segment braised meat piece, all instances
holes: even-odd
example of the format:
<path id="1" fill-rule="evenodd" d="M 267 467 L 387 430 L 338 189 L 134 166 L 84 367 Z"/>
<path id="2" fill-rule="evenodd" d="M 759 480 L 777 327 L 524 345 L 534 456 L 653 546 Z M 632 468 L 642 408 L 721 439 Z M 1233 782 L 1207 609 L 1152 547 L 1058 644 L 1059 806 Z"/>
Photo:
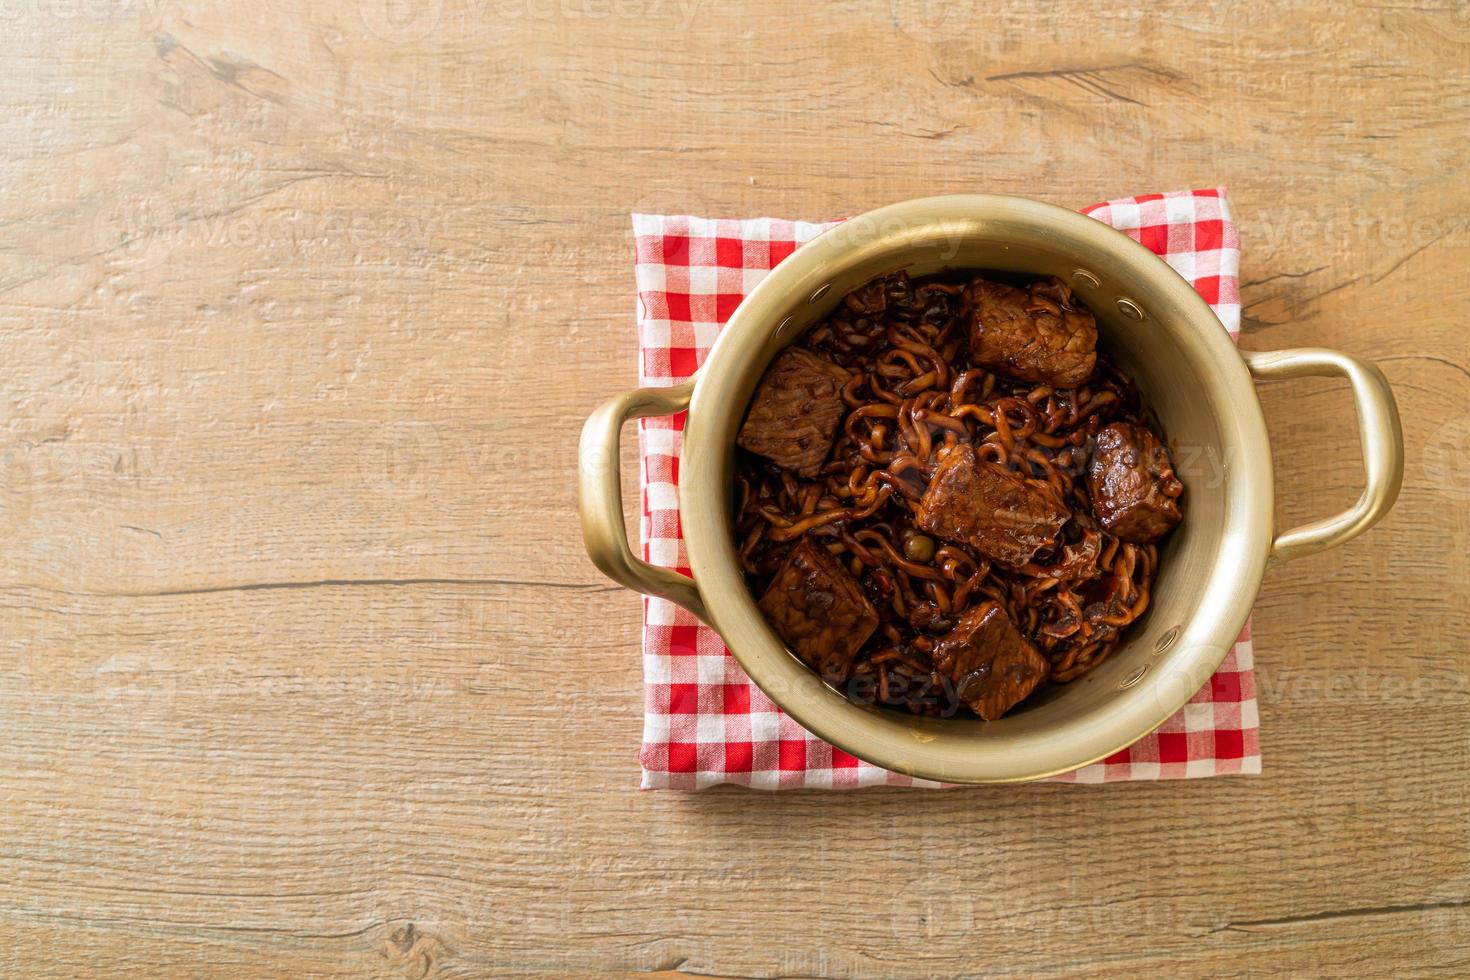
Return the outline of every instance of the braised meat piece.
<path id="1" fill-rule="evenodd" d="M 1031 694 L 1049 674 L 1049 664 L 1033 646 L 1023 638 L 999 604 L 991 601 L 968 609 L 953 629 L 938 641 L 932 655 L 934 666 L 951 680 L 958 695 L 984 720 L 993 721 Z"/>
<path id="2" fill-rule="evenodd" d="M 777 357 L 762 379 L 737 439 L 739 445 L 804 478 L 816 477 L 830 450 L 844 408 L 840 390 L 849 379 L 847 372 L 835 364 L 807 350 L 788 348 Z"/>
<path id="3" fill-rule="evenodd" d="M 854 658 L 880 622 L 873 606 L 841 562 L 809 537 L 804 537 L 792 550 L 758 604 L 765 617 L 789 647 L 830 682 L 839 683 L 847 678 Z"/>
<path id="4" fill-rule="evenodd" d="M 970 314 L 970 360 L 976 365 L 1003 376 L 1064 388 L 1075 388 L 1087 380 L 1095 368 L 1098 331 L 1092 313 L 1074 303 L 1069 286 L 1054 277 L 1022 289 L 977 278 L 969 282 L 964 295 Z"/>
<path id="5" fill-rule="evenodd" d="M 1124 541 L 1143 545 L 1156 541 L 1178 524 L 1182 517 L 1178 502 L 1184 488 L 1175 475 L 1167 450 L 1147 427 L 1116 421 L 1098 432 L 1088 472 L 1088 482 L 1093 512 L 1103 527 Z"/>
<path id="6" fill-rule="evenodd" d="M 974 447 L 964 444 L 952 448 L 939 464 L 917 510 L 916 523 L 926 531 L 973 548 L 1002 565 L 1015 568 L 1025 565 L 1039 550 L 1054 545 L 1059 530 L 1071 514 L 1048 484 L 1030 480 L 995 462 L 979 460 Z"/>

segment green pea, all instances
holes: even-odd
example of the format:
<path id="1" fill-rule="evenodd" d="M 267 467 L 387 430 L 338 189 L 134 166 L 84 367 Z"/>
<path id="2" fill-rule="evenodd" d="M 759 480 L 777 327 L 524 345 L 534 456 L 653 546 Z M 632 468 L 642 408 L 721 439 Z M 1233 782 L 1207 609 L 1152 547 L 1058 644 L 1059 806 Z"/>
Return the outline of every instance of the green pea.
<path id="1" fill-rule="evenodd" d="M 921 534 L 913 534 L 904 543 L 904 553 L 909 560 L 917 562 L 928 562 L 933 558 L 936 550 L 935 542 L 931 537 Z"/>

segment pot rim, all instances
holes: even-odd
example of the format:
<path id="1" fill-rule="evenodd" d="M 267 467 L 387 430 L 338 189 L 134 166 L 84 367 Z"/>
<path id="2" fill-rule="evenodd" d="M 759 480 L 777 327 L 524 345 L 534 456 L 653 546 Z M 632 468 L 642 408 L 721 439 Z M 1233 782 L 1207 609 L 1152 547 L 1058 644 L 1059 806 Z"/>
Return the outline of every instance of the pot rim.
<path id="1" fill-rule="evenodd" d="M 919 778 L 961 783 L 1030 781 L 1069 771 L 1108 756 L 1148 734 L 1173 715 L 1206 683 L 1231 649 L 1249 615 L 1264 574 L 1271 537 L 1272 473 L 1264 417 L 1247 367 L 1205 300 L 1159 256 L 1102 222 L 1067 209 L 1022 198 L 988 195 L 956 195 L 909 200 L 858 216 L 875 232 L 865 243 L 831 229 L 794 252 L 753 289 L 729 319 L 695 380 L 683 439 L 680 510 L 689 564 L 709 620 L 754 684 L 807 730 L 860 759 Z M 760 371 L 784 342 L 765 352 L 778 318 L 799 297 L 811 296 L 846 268 L 877 255 L 911 249 L 938 233 L 995 236 L 1019 225 L 1114 262 L 1132 274 L 1127 287 L 1147 285 L 1154 313 L 1209 362 L 1200 380 L 1214 406 L 1223 445 L 1250 448 L 1231 459 L 1225 526 L 1200 605 L 1164 664 L 1087 714 L 1036 731 L 1003 732 L 1004 719 L 979 738 L 934 723 L 856 704 L 826 685 L 789 651 L 764 621 L 742 578 L 730 534 L 727 473 L 734 440 L 716 440 L 733 404 L 745 405 L 736 392 L 752 361 L 760 361 Z"/>

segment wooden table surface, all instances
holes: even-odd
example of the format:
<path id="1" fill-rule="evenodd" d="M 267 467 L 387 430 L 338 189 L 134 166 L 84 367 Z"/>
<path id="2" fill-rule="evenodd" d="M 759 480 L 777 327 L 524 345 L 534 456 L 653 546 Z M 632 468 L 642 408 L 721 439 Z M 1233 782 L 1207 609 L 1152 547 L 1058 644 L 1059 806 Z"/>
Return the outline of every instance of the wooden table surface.
<path id="1" fill-rule="evenodd" d="M 1470 313 L 1470 10 L 1459 0 L 1416 5 L 1000 3 L 972 10 L 921 0 L 808 4 L 698 0 L 384 0 L 200 4 L 161 0 L 22 0 L 5 4 L 0 146 L 0 969 L 4 974 L 465 976 L 541 971 L 768 976 L 1313 973 L 1396 976 L 1470 972 Z M 1244 347 L 1336 346 L 1379 362 L 1398 392 L 1409 450 L 1399 507 L 1367 539 L 1269 572 L 1255 620 L 1265 774 L 1182 783 L 781 794 L 638 792 L 640 602 L 603 580 L 583 557 L 572 477 L 578 426 L 594 404 L 635 381 L 630 210 L 827 218 L 918 195 L 986 189 L 1078 206 L 1129 193 L 1228 184 L 1243 240 Z M 1327 380 L 1264 385 L 1284 526 L 1342 508 L 1362 481 L 1346 386 Z"/>

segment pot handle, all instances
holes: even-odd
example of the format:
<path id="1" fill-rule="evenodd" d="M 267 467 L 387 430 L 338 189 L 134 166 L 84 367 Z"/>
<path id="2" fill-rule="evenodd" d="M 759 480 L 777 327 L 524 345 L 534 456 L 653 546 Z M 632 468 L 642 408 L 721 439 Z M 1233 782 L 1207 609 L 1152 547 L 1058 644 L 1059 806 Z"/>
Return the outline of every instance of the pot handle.
<path id="1" fill-rule="evenodd" d="M 1383 373 L 1375 366 L 1339 351 L 1319 348 L 1301 348 L 1264 352 L 1240 351 L 1250 372 L 1257 379 L 1281 379 L 1308 376 L 1343 376 L 1352 384 L 1367 483 L 1357 502 L 1342 513 L 1279 533 L 1271 544 L 1269 559 L 1274 562 L 1286 561 L 1339 546 L 1365 532 L 1386 514 L 1396 500 L 1402 483 L 1404 455 L 1402 430 L 1395 400 Z"/>
<path id="2" fill-rule="evenodd" d="M 635 389 L 610 398 L 590 415 L 582 430 L 579 451 L 579 507 L 584 543 L 590 559 L 603 573 L 621 585 L 645 594 L 668 599 L 705 620 L 705 608 L 693 579 L 636 558 L 628 542 L 623 512 L 620 467 L 620 439 L 622 423 L 631 419 L 674 414 L 687 409 L 694 384 L 692 380 L 674 387 Z"/>

